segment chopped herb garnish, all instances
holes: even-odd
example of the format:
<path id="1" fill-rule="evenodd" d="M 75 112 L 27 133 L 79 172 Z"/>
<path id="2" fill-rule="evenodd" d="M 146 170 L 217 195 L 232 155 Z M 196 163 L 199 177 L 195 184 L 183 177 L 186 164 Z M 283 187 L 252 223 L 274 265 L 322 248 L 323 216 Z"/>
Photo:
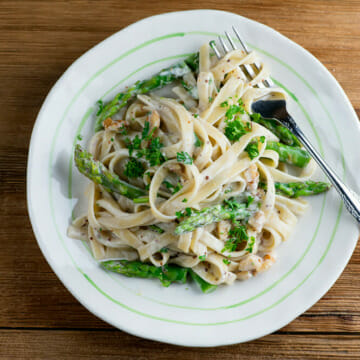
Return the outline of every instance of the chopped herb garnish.
<path id="1" fill-rule="evenodd" d="M 148 136 L 150 124 L 149 121 L 145 121 L 144 126 L 142 133 L 142 139 L 144 139 Z"/>
<path id="2" fill-rule="evenodd" d="M 205 261 L 206 259 L 206 255 L 205 254 L 200 256 L 199 257 L 200 262 L 201 261 Z"/>
<path id="3" fill-rule="evenodd" d="M 185 207 L 185 212 L 186 216 L 191 216 L 192 212 L 192 209 L 188 207 L 186 209 Z"/>
<path id="4" fill-rule="evenodd" d="M 182 218 L 184 215 L 181 211 L 176 211 L 175 214 L 178 219 Z"/>
<path id="5" fill-rule="evenodd" d="M 231 261 L 227 259 L 223 259 L 223 263 L 227 265 L 228 265 L 232 262 Z"/>
<path id="6" fill-rule="evenodd" d="M 260 142 L 263 143 L 265 142 L 265 136 L 260 136 Z"/>
<path id="7" fill-rule="evenodd" d="M 229 140 L 233 141 L 237 141 L 244 135 L 248 132 L 249 132 L 248 127 L 244 125 L 244 123 L 239 119 L 237 118 L 232 121 L 226 120 L 227 125 L 225 128 L 225 134 Z"/>
<path id="8" fill-rule="evenodd" d="M 129 155 L 131 156 L 134 150 L 138 150 L 135 157 L 140 158 L 145 156 L 146 160 L 149 160 L 150 166 L 154 166 L 159 165 L 167 160 L 159 150 L 164 146 L 160 141 L 160 137 L 151 138 L 156 128 L 155 126 L 149 133 L 149 123 L 150 122 L 146 121 L 142 133 L 142 139 L 137 134 L 132 141 L 128 138 L 125 139 L 125 144 L 129 151 Z M 142 140 L 151 140 L 147 148 L 141 150 L 141 144 Z"/>
<path id="9" fill-rule="evenodd" d="M 166 180 L 164 181 L 163 182 L 163 183 L 166 187 L 168 189 L 173 189 L 174 187 L 175 186 L 168 181 Z"/>
<path id="10" fill-rule="evenodd" d="M 173 188 L 173 194 L 174 194 L 181 190 L 182 188 L 182 186 L 180 182 L 176 183 L 178 184 Z"/>
<path id="11" fill-rule="evenodd" d="M 251 142 L 246 146 L 245 150 L 248 154 L 251 160 L 259 156 L 258 142 L 256 141 L 252 142 Z"/>
<path id="12" fill-rule="evenodd" d="M 200 140 L 196 133 L 194 133 L 195 139 L 195 147 L 201 147 L 203 145 L 203 141 Z"/>
<path id="13" fill-rule="evenodd" d="M 163 182 L 167 189 L 171 190 L 172 192 L 172 194 L 174 194 L 181 190 L 182 188 L 182 186 L 179 181 L 175 187 L 172 183 L 169 183 L 171 182 L 165 180 L 164 182 Z"/>
<path id="14" fill-rule="evenodd" d="M 234 190 L 231 188 L 227 188 L 229 189 L 226 189 L 224 193 L 226 194 L 231 192 Z"/>
<path id="15" fill-rule="evenodd" d="M 145 170 L 142 163 L 134 158 L 135 157 L 130 157 L 127 163 L 126 164 L 124 174 L 129 178 L 134 178 L 141 177 L 144 173 Z"/>
<path id="16" fill-rule="evenodd" d="M 81 141 L 83 138 L 81 134 L 78 134 L 77 136 L 77 140 Z"/>
<path id="17" fill-rule="evenodd" d="M 126 127 L 122 124 L 120 128 L 118 129 L 118 133 L 121 135 L 127 135 L 127 131 Z"/>
<path id="18" fill-rule="evenodd" d="M 163 145 L 160 141 L 160 137 L 157 137 L 152 139 L 147 149 L 145 149 L 145 156 L 146 160 L 148 160 L 150 164 L 150 166 L 154 166 L 162 164 L 166 159 L 160 150 L 163 146 Z"/>
<path id="19" fill-rule="evenodd" d="M 229 106 L 228 101 L 225 101 L 221 103 L 220 106 L 220 107 L 224 107 L 223 108 L 228 106 L 228 104 Z"/>
<path id="20" fill-rule="evenodd" d="M 226 199 L 225 198 L 224 203 L 229 207 L 230 207 L 231 210 L 235 210 L 238 209 L 243 206 L 242 204 L 238 203 L 235 199 L 231 197 L 232 198 Z"/>
<path id="21" fill-rule="evenodd" d="M 168 248 L 164 247 L 161 249 L 160 248 L 160 253 L 167 253 L 168 252 Z"/>
<path id="22" fill-rule="evenodd" d="M 193 164 L 193 160 L 190 155 L 186 152 L 182 151 L 183 152 L 177 152 L 177 161 L 186 164 L 191 165 Z"/>
<path id="23" fill-rule="evenodd" d="M 128 138 L 125 138 L 125 144 L 129 151 L 129 156 L 132 156 L 133 151 L 135 150 L 139 150 L 141 145 L 141 140 L 139 136 L 137 134 L 134 139 L 132 141 Z"/>
<path id="24" fill-rule="evenodd" d="M 114 138 L 113 137 L 110 139 L 112 143 L 113 141 L 114 143 Z"/>
<path id="25" fill-rule="evenodd" d="M 188 201 L 187 198 L 185 198 L 181 201 L 184 203 L 186 203 Z"/>
<path id="26" fill-rule="evenodd" d="M 247 199 L 247 206 L 248 208 L 251 204 L 251 202 L 252 204 L 254 200 L 254 196 L 253 198 L 250 194 Z"/>
<path id="27" fill-rule="evenodd" d="M 155 231 L 160 234 L 164 233 L 166 231 L 164 230 L 158 226 L 156 225 L 149 225 L 149 228 L 154 231 Z M 168 252 L 167 251 L 163 251 L 164 252 Z M 161 253 L 162 251 L 160 250 Z"/>
<path id="28" fill-rule="evenodd" d="M 243 114 L 245 113 L 245 109 L 241 106 L 235 105 L 231 105 L 228 109 L 225 114 L 225 116 L 227 120 L 231 120 L 236 114 Z"/>
<path id="29" fill-rule="evenodd" d="M 213 100 L 214 99 L 210 96 L 208 99 L 208 101 L 210 104 Z"/>
<path id="30" fill-rule="evenodd" d="M 255 238 L 256 237 L 252 236 L 251 235 L 250 240 L 248 240 L 247 246 L 245 250 L 250 253 L 254 252 L 253 251 L 253 250 L 255 243 Z"/>
<path id="31" fill-rule="evenodd" d="M 241 226 L 236 226 L 232 229 L 228 233 L 230 237 L 225 243 L 224 247 L 221 251 L 221 252 L 225 252 L 226 251 L 231 252 L 236 251 L 237 248 L 240 243 L 248 240 L 248 236 L 246 231 L 246 227 L 243 225 L 239 225 Z"/>
<path id="32" fill-rule="evenodd" d="M 193 116 L 194 118 L 198 118 L 199 116 L 199 114 L 195 113 L 197 114 L 193 114 Z"/>

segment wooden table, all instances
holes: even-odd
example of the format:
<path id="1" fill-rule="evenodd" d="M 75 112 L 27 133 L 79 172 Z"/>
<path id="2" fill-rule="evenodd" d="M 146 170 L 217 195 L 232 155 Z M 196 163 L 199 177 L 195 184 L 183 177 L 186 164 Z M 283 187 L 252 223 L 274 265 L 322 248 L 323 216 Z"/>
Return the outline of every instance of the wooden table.
<path id="1" fill-rule="evenodd" d="M 328 359 L 333 358 L 360 359 L 360 251 L 358 246 L 345 271 L 331 290 L 313 307 L 286 327 L 271 335 L 250 343 L 211 349 L 181 348 L 140 339 L 113 328 L 95 317 L 78 303 L 52 272 L 37 246 L 27 215 L 25 189 L 25 176 L 29 139 L 36 116 L 46 95 L 56 80 L 75 59 L 104 38 L 139 19 L 162 12 L 198 8 L 213 8 L 235 12 L 271 26 L 312 52 L 337 78 L 360 116 L 360 1 L 237 1 L 233 0 L 183 1 L 141 1 L 123 0 L 101 1 L 27 1 L 1 0 L 0 5 L 0 202 L 0 287 L 0 359 L 77 359 L 81 358 L 106 359 L 201 359 Z"/>

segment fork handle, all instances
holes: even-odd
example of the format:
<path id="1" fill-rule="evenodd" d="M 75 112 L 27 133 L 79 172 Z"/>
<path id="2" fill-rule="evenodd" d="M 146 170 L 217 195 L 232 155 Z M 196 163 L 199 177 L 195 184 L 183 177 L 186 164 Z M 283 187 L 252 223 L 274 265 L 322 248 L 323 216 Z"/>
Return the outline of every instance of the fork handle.
<path id="1" fill-rule="evenodd" d="M 312 157 L 317 163 L 326 175 L 334 187 L 341 197 L 347 209 L 354 218 L 360 223 L 360 199 L 358 195 L 353 191 L 346 186 L 321 156 L 318 152 L 313 146 L 291 116 L 287 114 L 286 119 L 282 119 L 282 124 L 284 125 L 297 136 L 300 141 L 303 145 L 305 149 L 309 152 Z"/>

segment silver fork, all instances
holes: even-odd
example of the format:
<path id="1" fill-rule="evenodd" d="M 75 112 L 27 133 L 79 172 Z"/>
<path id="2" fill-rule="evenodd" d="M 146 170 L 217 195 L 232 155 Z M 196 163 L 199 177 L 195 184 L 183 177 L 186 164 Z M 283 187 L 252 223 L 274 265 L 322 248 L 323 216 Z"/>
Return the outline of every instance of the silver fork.
<path id="1" fill-rule="evenodd" d="M 288 112 L 286 108 L 286 104 L 285 100 L 258 100 L 252 104 L 252 111 L 256 113 L 260 113 L 262 117 L 276 120 L 292 132 L 300 141 L 304 147 L 310 154 L 320 167 L 328 178 L 341 197 L 347 209 L 354 218 L 360 223 L 360 199 L 358 195 L 346 186 L 316 150 Z M 250 79 L 256 76 L 256 71 L 260 71 L 261 65 L 255 62 L 253 66 L 248 64 L 241 66 L 242 70 Z M 244 51 L 248 54 L 249 50 L 246 45 L 242 40 L 239 33 L 235 27 L 232 28 Z M 259 87 L 272 87 L 274 85 L 271 79 L 267 79 L 256 85 Z M 215 41 L 211 41 L 210 45 L 218 59 L 221 59 L 221 53 L 216 46 Z M 228 32 L 224 32 L 233 51 L 238 48 Z M 225 53 L 231 51 L 223 38 L 219 36 L 219 41 Z"/>

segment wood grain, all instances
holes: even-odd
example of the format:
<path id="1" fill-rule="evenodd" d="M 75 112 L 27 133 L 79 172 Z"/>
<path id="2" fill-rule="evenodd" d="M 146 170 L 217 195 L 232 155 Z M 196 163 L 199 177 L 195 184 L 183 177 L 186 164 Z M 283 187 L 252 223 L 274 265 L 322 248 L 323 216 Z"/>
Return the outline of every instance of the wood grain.
<path id="1" fill-rule="evenodd" d="M 103 39 L 122 28 L 142 18 L 163 12 L 199 8 L 212 8 L 234 12 L 261 22 L 274 28 L 309 50 L 332 72 L 342 86 L 360 116 L 360 1 L 249 1 L 227 0 L 170 1 L 160 0 L 155 2 L 124 0 L 94 1 L 86 0 L 64 1 L 0 1 L 0 199 L 0 239 L 1 243 L 0 262 L 0 359 L 71 359 L 75 358 L 118 359 L 198 359 L 202 358 L 241 359 L 360 359 L 360 251 L 359 246 L 341 277 L 328 293 L 311 309 L 275 334 L 250 343 L 214 349 L 181 348 L 140 339 L 114 329 L 85 310 L 60 283 L 44 259 L 37 245 L 27 216 L 25 188 L 27 152 L 32 128 L 38 111 L 46 95 L 56 80 L 77 57 Z"/>

